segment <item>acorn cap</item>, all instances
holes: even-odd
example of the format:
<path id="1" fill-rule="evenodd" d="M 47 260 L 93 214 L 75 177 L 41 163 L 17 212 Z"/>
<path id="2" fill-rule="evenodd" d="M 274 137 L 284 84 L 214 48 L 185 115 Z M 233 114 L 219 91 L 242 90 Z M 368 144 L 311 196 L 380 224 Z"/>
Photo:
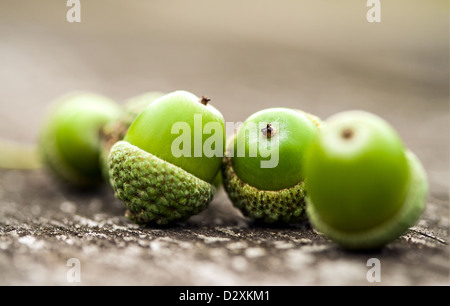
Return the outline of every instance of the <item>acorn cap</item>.
<path id="1" fill-rule="evenodd" d="M 428 188 L 427 177 L 422 165 L 418 159 L 411 151 L 407 151 L 406 155 L 410 171 L 409 184 L 404 202 L 401 208 L 393 217 L 381 224 L 368 230 L 355 232 L 339 230 L 330 226 L 323 221 L 318 213 L 315 209 L 311 199 L 307 196 L 307 214 L 313 225 L 321 232 L 347 249 L 376 249 L 388 243 L 407 232 L 410 226 L 416 223 L 425 207 Z"/>
<path id="2" fill-rule="evenodd" d="M 293 223 L 304 220 L 306 216 L 305 207 L 305 182 L 303 181 L 292 187 L 276 191 L 260 190 L 242 181 L 236 174 L 232 165 L 231 158 L 226 156 L 223 160 L 222 169 L 223 185 L 228 195 L 234 206 L 241 210 L 244 215 L 254 220 L 266 223 L 284 222 L 285 223 Z"/>
<path id="3" fill-rule="evenodd" d="M 117 198 L 123 201 L 127 209 L 126 217 L 138 224 L 155 224 L 162 225 L 182 221 L 200 212 L 206 208 L 214 196 L 215 188 L 212 184 L 202 180 L 184 170 L 149 153 L 125 141 L 119 141 L 112 148 L 109 156 L 110 172 L 110 180 Z"/>

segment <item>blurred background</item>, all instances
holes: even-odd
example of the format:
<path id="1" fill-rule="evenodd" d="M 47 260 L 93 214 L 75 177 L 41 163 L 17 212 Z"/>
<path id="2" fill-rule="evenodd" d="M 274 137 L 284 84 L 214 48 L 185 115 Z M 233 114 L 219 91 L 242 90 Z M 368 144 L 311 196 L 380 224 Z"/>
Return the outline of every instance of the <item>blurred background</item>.
<path id="1" fill-rule="evenodd" d="M 70 23 L 65 19 L 69 8 L 66 0 L 0 0 L 0 137 L 27 143 L 34 143 L 47 106 L 58 96 L 74 90 L 89 90 L 106 95 L 120 102 L 135 95 L 152 90 L 168 92 L 181 89 L 212 98 L 212 103 L 221 110 L 227 121 L 242 121 L 254 112 L 267 107 L 282 106 L 299 108 L 325 118 L 339 111 L 351 109 L 362 109 L 373 112 L 385 118 L 397 129 L 407 145 L 422 159 L 429 174 L 433 193 L 437 196 L 447 197 L 449 158 L 449 46 L 448 1 L 397 0 L 381 1 L 381 23 L 370 23 L 365 19 L 369 8 L 363 0 L 332 1 L 322 0 L 286 0 L 282 1 L 250 0 L 207 1 L 145 0 L 124 1 L 114 0 L 81 0 L 81 23 Z"/>
<path id="2" fill-rule="evenodd" d="M 418 225 L 396 242 L 373 254 L 347 253 L 329 243 L 305 224 L 284 229 L 259 227 L 246 223 L 233 208 L 224 191 L 220 191 L 208 210 L 182 225 L 163 230 L 136 227 L 123 217 L 123 204 L 115 200 L 109 187 L 87 193 L 62 188 L 41 171 L 0 170 L 0 284 L 67 284 L 67 259 L 74 257 L 82 260 L 84 284 L 187 284 L 191 285 L 306 284 L 366 284 L 367 257 L 381 258 L 383 267 L 383 284 L 448 284 L 448 262 L 449 107 L 449 3 L 443 0 L 381 0 L 381 23 L 370 23 L 365 19 L 369 8 L 366 0 L 333 1 L 329 0 L 229 0 L 225 1 L 189 0 L 81 0 L 81 23 L 69 23 L 66 18 L 69 8 L 66 0 L 0 0 L 0 139 L 34 144 L 47 109 L 54 99 L 70 91 L 84 90 L 106 95 L 120 103 L 144 92 L 186 90 L 198 95 L 207 95 L 229 122 L 243 121 L 251 114 L 264 108 L 282 106 L 302 109 L 325 119 L 337 112 L 353 109 L 370 111 L 386 119 L 398 132 L 407 146 L 420 157 L 428 173 L 431 191 L 426 210 Z"/>

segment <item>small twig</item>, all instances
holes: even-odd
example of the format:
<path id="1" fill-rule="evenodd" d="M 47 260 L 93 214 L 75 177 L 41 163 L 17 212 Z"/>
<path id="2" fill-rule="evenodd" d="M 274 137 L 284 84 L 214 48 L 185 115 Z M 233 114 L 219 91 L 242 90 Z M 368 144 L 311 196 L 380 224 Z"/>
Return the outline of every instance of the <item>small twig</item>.
<path id="1" fill-rule="evenodd" d="M 443 240 L 445 239 L 440 238 L 426 230 L 427 231 L 420 230 L 419 228 L 415 227 L 414 227 L 410 229 L 412 231 L 423 236 L 430 238 L 439 242 L 445 245 L 448 245 L 447 241 Z"/>

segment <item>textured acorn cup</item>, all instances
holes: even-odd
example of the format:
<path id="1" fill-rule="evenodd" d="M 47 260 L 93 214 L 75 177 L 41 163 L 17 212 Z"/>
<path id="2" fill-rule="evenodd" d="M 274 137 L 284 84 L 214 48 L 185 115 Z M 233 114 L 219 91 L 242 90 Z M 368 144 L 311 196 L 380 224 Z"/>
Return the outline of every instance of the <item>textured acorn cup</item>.
<path id="1" fill-rule="evenodd" d="M 338 114 L 326 121 L 326 126 L 311 147 L 306 157 L 308 182 L 307 212 L 312 225 L 328 237 L 343 247 L 349 249 L 377 249 L 398 238 L 417 222 L 425 206 L 428 187 L 426 175 L 421 163 L 413 153 L 403 147 L 401 140 L 389 124 L 382 119 L 370 113 L 359 111 L 350 111 Z"/>
<path id="2" fill-rule="evenodd" d="M 228 141 L 226 155 L 223 160 L 222 169 L 223 185 L 234 206 L 238 208 L 244 215 L 256 221 L 264 223 L 293 223 L 304 220 L 306 216 L 305 207 L 305 178 L 302 171 L 303 166 L 302 153 L 312 140 L 317 132 L 321 122 L 319 118 L 310 114 L 301 111 L 284 108 L 271 108 L 256 113 L 248 118 L 238 132 Z M 279 147 L 279 162 L 276 168 L 264 169 L 260 168 L 261 157 L 250 157 L 247 147 L 245 156 L 238 161 L 237 155 L 239 136 L 248 145 L 252 140 L 244 135 L 246 127 L 251 123 L 258 125 L 266 123 L 256 136 L 263 142 L 278 141 Z M 278 121 L 277 129 L 270 123 Z"/>
<path id="3" fill-rule="evenodd" d="M 52 106 L 40 131 L 38 149 L 44 165 L 58 178 L 72 185 L 80 187 L 89 187 L 102 182 L 101 168 L 99 160 L 101 150 L 100 131 L 103 126 L 118 119 L 121 112 L 120 106 L 108 98 L 92 93 L 80 92 L 66 95 L 57 99 Z"/>
<path id="4" fill-rule="evenodd" d="M 204 210 L 212 199 L 216 188 L 211 184 L 202 180 L 182 169 L 134 146 L 125 141 L 120 141 L 113 146 L 110 155 L 110 178 L 117 198 L 123 201 L 127 209 L 126 217 L 136 223 L 143 225 L 155 223 L 161 225 L 182 221 Z"/>
<path id="5" fill-rule="evenodd" d="M 206 98 L 200 99 L 188 92 L 178 91 L 157 99 L 138 116 L 128 131 L 124 141 L 120 141 L 113 146 L 109 155 L 110 179 L 116 197 L 124 202 L 127 209 L 126 216 L 134 222 L 143 225 L 157 224 L 162 225 L 182 221 L 200 212 L 206 208 L 214 196 L 215 188 L 212 182 L 219 170 L 221 157 L 216 157 L 218 162 L 204 159 L 207 157 L 184 157 L 174 158 L 170 150 L 172 142 L 177 136 L 171 133 L 173 122 L 191 122 L 195 114 L 203 114 L 203 123 L 218 122 L 224 136 L 224 122 L 223 117 L 217 110 L 207 103 Z M 208 165 L 208 169 L 202 169 L 203 165 Z M 185 170 L 186 165 L 190 170 Z M 222 136 L 221 142 L 225 141 Z"/>

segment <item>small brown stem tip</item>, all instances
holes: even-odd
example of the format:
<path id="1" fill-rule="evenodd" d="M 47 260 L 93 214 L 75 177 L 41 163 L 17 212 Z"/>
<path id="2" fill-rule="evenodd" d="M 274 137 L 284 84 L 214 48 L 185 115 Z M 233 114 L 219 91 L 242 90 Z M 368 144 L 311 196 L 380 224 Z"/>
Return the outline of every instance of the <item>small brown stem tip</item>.
<path id="1" fill-rule="evenodd" d="M 200 103 L 206 106 L 211 99 L 207 98 L 209 97 L 203 96 L 202 96 L 200 100 Z"/>
<path id="2" fill-rule="evenodd" d="M 342 138 L 348 140 L 352 138 L 354 133 L 353 129 L 347 128 L 342 131 L 341 136 Z"/>
<path id="3" fill-rule="evenodd" d="M 267 136 L 265 137 L 270 138 L 274 135 L 275 131 L 275 129 L 270 125 L 272 124 L 267 124 L 267 126 L 260 131 L 264 134 L 262 135 Z"/>

